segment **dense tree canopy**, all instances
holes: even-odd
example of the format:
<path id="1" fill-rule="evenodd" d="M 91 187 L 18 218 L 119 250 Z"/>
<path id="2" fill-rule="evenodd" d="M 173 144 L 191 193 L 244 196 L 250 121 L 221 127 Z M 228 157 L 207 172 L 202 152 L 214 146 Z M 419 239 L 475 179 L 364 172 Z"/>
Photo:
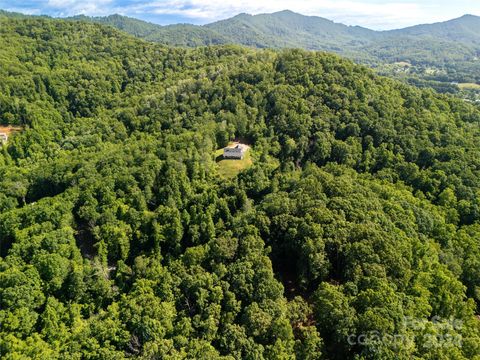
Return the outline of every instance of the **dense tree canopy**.
<path id="1" fill-rule="evenodd" d="M 379 73 L 406 80 L 417 85 L 433 87 L 440 92 L 453 92 L 463 98 L 467 95 L 459 90 L 455 83 L 480 83 L 480 76 L 478 59 L 480 52 L 479 42 L 480 16 L 469 15 L 443 22 L 414 26 L 396 30 L 384 31 L 376 31 L 358 26 L 349 26 L 316 16 L 306 16 L 286 10 L 270 14 L 260 14 L 256 15 L 240 14 L 231 18 L 204 25 L 179 24 L 163 26 L 120 15 L 112 15 L 105 17 L 94 17 L 78 16 L 69 19 L 106 24 L 146 40 L 174 46 L 194 47 L 203 45 L 238 44 L 259 48 L 298 48 L 333 52 L 350 58 L 360 63 L 373 66 Z M 475 90 L 475 101 L 480 98 L 478 87 Z M 21 16 L 15 13 L 3 13 L 8 16 Z"/>
<path id="2" fill-rule="evenodd" d="M 182 50 L 143 42 L 101 25 L 43 19 L 1 19 L 0 28 L 0 124 L 23 127 L 0 150 L 0 357 L 8 359 L 115 359 L 131 357 L 146 359 L 480 359 L 480 324 L 477 316 L 480 300 L 480 110 L 463 101 L 374 75 L 370 70 L 333 55 L 296 50 L 260 51 L 228 46 Z M 254 165 L 230 180 L 219 176 L 214 151 L 235 138 L 251 144 Z"/>

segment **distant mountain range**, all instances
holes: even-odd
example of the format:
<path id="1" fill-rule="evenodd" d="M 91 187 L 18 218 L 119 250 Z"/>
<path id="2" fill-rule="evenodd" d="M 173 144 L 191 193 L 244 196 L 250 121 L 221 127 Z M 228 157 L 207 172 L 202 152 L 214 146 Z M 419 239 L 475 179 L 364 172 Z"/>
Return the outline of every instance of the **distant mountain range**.
<path id="1" fill-rule="evenodd" d="M 321 50 L 333 52 L 364 62 L 388 62 L 401 61 L 429 63 L 437 65 L 453 61 L 466 61 L 475 59 L 480 51 L 480 17 L 470 15 L 444 22 L 425 25 L 419 25 L 398 30 L 384 31 L 376 31 L 358 26 L 349 26 L 316 16 L 306 16 L 286 10 L 280 12 L 256 15 L 240 14 L 234 17 L 202 26 L 187 24 L 181 24 L 162 26 L 119 15 L 113 15 L 105 17 L 96 17 L 76 16 L 71 19 L 95 22 L 110 25 L 141 38 L 170 45 L 190 47 L 217 44 L 238 44 L 261 48 L 290 48 L 297 47 L 312 50 Z"/>
<path id="2" fill-rule="evenodd" d="M 256 15 L 240 14 L 231 18 L 205 25 L 180 24 L 163 26 L 116 14 L 105 17 L 89 17 L 82 15 L 69 18 L 71 20 L 92 22 L 109 25 L 143 39 L 169 45 L 190 47 L 225 44 L 237 44 L 260 48 L 300 48 L 333 52 L 353 59 L 359 62 L 375 66 L 405 62 L 411 65 L 427 67 L 434 66 L 446 80 L 480 81 L 480 66 L 477 61 L 480 51 L 480 17 L 468 15 L 445 22 L 423 25 L 388 31 L 376 31 L 358 26 L 349 26 L 316 16 L 306 16 L 286 10 L 280 12 Z M 24 15 L 14 13 L 0 12 L 0 16 L 19 17 Z"/>

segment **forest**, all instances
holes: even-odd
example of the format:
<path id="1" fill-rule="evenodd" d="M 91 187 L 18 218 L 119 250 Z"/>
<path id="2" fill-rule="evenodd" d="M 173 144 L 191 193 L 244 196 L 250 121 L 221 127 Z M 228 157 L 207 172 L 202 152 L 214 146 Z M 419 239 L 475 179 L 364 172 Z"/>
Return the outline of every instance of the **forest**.
<path id="1" fill-rule="evenodd" d="M 382 359 L 480 359 L 480 109 L 457 98 L 376 75 L 372 70 L 332 54 L 302 50 L 260 50 L 228 45 L 186 49 L 150 43 L 100 24 L 37 18 L 0 18 L 0 125 L 19 128 L 0 149 L 0 358 L 5 359 Z M 252 166 L 228 179 L 219 173 L 215 153 L 238 138 L 251 146 Z"/>
<path id="2" fill-rule="evenodd" d="M 188 24 L 176 24 L 163 26 L 116 14 L 104 17 L 73 16 L 68 20 L 95 22 L 111 26 L 143 39 L 173 46 L 194 47 L 204 45 L 237 44 L 258 48 L 297 48 L 332 52 L 373 68 L 379 73 L 415 84 L 421 83 L 442 92 L 455 93 L 462 98 L 468 98 L 458 87 L 450 83 L 480 83 L 480 67 L 478 59 L 480 55 L 480 16 L 468 15 L 442 22 L 415 26 L 390 31 L 376 31 L 358 26 L 349 26 L 316 16 L 307 16 L 286 10 L 268 14 L 251 15 L 242 13 L 230 18 L 201 26 Z M 23 14 L 4 13 L 5 16 L 24 16 Z M 407 64 L 407 68 L 399 69 L 398 65 Z M 475 91 L 476 99 L 480 98 L 479 91 Z"/>
<path id="3" fill-rule="evenodd" d="M 123 15 L 95 16 L 76 15 L 64 19 L 69 21 L 92 22 L 110 26 L 150 42 L 179 47 L 195 47 L 213 45 L 239 45 L 263 49 L 299 48 L 308 50 L 332 52 L 348 58 L 360 64 L 369 66 L 378 74 L 394 78 L 421 88 L 432 88 L 441 93 L 448 93 L 471 102 L 480 102 L 480 85 L 466 90 L 465 86 L 480 84 L 480 35 L 480 16 L 468 15 L 442 22 L 413 26 L 395 30 L 377 31 L 359 26 L 349 26 L 316 16 L 307 16 L 287 10 L 274 13 L 251 15 L 242 13 L 230 18 L 203 25 L 181 24 L 172 24 L 164 26 Z M 35 16 L 0 10 L 0 17 L 19 19 L 37 18 L 52 19 L 44 14 Z"/>

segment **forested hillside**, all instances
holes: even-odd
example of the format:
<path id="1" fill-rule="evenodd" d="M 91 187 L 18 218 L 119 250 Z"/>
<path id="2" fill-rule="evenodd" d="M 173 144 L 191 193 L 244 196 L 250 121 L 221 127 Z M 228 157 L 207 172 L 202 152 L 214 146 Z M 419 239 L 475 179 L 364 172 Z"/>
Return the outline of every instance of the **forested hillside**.
<path id="1" fill-rule="evenodd" d="M 22 126 L 0 150 L 0 358 L 5 359 L 311 359 L 480 359 L 480 351 L 480 147 L 480 110 L 466 102 L 375 75 L 371 70 L 333 55 L 297 50 L 255 50 L 231 46 L 180 49 L 144 42 L 102 25 L 58 20 L 1 18 L 0 23 L 0 125 Z M 234 178 L 220 177 L 214 152 L 236 138 L 251 145 L 253 165 Z"/>
<path id="2" fill-rule="evenodd" d="M 66 18 L 73 21 L 92 22 L 112 26 L 142 39 L 167 45 L 185 47 L 194 47 L 214 45 L 238 44 L 256 48 L 300 48 L 333 52 L 375 69 L 377 73 L 398 79 L 421 88 L 432 88 L 439 92 L 454 94 L 458 97 L 475 102 L 480 102 L 480 17 L 468 15 L 445 22 L 415 26 L 391 31 L 375 31 L 357 26 L 348 26 L 315 16 L 306 16 L 286 10 L 274 13 L 254 15 L 240 14 L 231 18 L 204 25 L 178 24 L 163 26 L 116 14 L 104 17 L 89 17 L 82 15 Z M 23 14 L 0 11 L 0 17 L 27 18 Z"/>
<path id="3" fill-rule="evenodd" d="M 458 92 L 455 86 L 449 86 L 451 82 L 469 83 L 474 82 L 480 83 L 480 67 L 478 59 L 480 52 L 480 18 L 472 15 L 466 15 L 457 19 L 439 23 L 415 26 L 391 31 L 375 31 L 357 26 L 348 26 L 315 16 L 306 16 L 286 10 L 280 12 L 256 15 L 240 14 L 234 17 L 202 26 L 183 24 L 162 26 L 119 15 L 113 15 L 106 17 L 73 17 L 74 20 L 90 21 L 110 25 L 144 39 L 169 45 L 194 47 L 203 45 L 222 44 L 239 44 L 259 48 L 300 48 L 333 52 L 378 69 L 381 73 L 407 80 L 417 85 L 433 87 L 442 92 Z"/>

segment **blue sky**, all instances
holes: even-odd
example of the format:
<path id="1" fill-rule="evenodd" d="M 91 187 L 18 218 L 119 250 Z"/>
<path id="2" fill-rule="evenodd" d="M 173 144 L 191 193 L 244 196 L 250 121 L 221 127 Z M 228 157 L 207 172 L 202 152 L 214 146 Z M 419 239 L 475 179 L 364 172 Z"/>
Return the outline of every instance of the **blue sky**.
<path id="1" fill-rule="evenodd" d="M 466 14 L 480 15 L 480 0 L 264 0 L 157 0 L 153 1 L 139 0 L 0 0 L 0 8 L 5 10 L 21 12 L 31 14 L 45 14 L 57 17 L 61 17 L 82 14 L 93 16 L 102 16 L 116 13 L 138 18 L 160 24 L 168 24 L 182 22 L 202 24 L 230 17 L 242 12 L 253 14 L 273 12 L 287 9 L 307 15 L 313 15 L 320 16 L 351 25 L 360 25 L 375 29 L 392 29 L 422 23 L 427 23 L 446 20 Z"/>

